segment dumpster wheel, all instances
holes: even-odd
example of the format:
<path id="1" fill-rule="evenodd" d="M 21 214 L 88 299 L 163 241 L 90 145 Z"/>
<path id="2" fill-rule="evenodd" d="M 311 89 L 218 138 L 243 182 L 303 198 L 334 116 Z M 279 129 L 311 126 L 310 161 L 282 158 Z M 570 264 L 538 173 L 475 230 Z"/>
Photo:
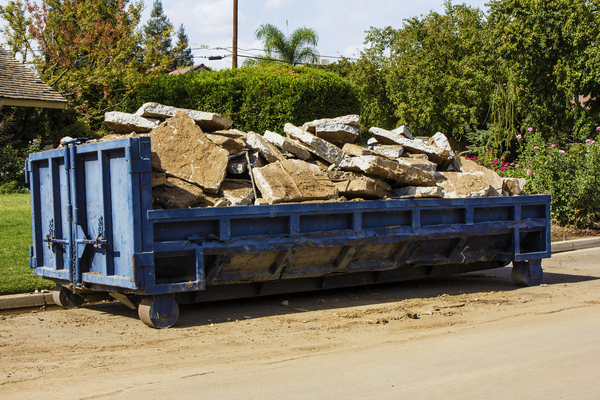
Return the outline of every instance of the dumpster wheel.
<path id="1" fill-rule="evenodd" d="M 511 277 L 514 283 L 519 286 L 523 286 L 527 287 L 532 286 L 538 286 L 541 284 L 543 276 L 543 271 L 541 265 L 541 260 L 529 260 L 531 261 L 517 262 L 513 262 Z"/>
<path id="2" fill-rule="evenodd" d="M 53 300 L 55 304 L 66 309 L 70 309 L 77 308 L 83 304 L 84 298 L 74 293 L 69 289 L 58 284 L 53 290 L 52 295 Z"/>
<path id="3" fill-rule="evenodd" d="M 138 314 L 143 323 L 151 327 L 159 329 L 168 328 L 174 325 L 178 318 L 179 312 L 179 308 L 173 294 L 169 294 L 165 295 L 152 295 L 144 297 L 138 308 Z"/>

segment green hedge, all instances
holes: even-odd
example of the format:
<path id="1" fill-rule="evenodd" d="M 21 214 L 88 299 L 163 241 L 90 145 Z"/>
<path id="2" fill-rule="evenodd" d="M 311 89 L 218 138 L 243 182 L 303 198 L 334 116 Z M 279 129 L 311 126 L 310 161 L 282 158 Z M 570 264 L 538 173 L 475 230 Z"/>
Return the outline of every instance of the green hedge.
<path id="1" fill-rule="evenodd" d="M 135 112 L 144 102 L 154 102 L 177 107 L 218 113 L 233 119 L 234 124 L 231 128 L 262 133 L 267 129 L 282 133 L 285 122 L 290 122 L 296 125 L 319 118 L 327 118 L 360 113 L 357 87 L 338 75 L 309 67 L 293 67 L 282 65 L 267 66 L 207 72 L 192 72 L 180 75 L 166 75 L 151 83 L 120 108 L 124 112 Z"/>

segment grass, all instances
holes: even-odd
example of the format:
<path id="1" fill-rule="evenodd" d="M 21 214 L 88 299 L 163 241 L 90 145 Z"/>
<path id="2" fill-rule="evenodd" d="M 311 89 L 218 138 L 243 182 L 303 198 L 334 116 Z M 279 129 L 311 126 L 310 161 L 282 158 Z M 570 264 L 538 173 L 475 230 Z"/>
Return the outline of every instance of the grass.
<path id="1" fill-rule="evenodd" d="M 0 295 L 31 292 L 37 290 L 54 288 L 54 283 L 34 275 L 29 266 L 29 248 L 32 243 L 30 200 L 29 194 L 0 194 Z"/>

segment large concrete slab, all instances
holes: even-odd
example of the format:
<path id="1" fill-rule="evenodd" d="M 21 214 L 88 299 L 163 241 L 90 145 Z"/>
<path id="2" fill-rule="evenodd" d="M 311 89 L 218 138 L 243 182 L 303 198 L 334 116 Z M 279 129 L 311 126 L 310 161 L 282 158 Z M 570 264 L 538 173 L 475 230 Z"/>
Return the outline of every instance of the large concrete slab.
<path id="1" fill-rule="evenodd" d="M 104 121 L 108 128 L 118 133 L 128 134 L 132 132 L 141 133 L 147 133 L 158 126 L 158 121 L 156 120 L 145 118 L 139 115 L 113 111 L 105 113 L 105 117 Z"/>
<path id="2" fill-rule="evenodd" d="M 137 110 L 136 115 L 153 118 L 166 119 L 174 116 L 177 111 L 182 111 L 193 119 L 204 131 L 208 132 L 225 129 L 229 128 L 233 123 L 233 120 L 215 113 L 180 108 L 164 105 L 157 103 L 150 102 L 144 104 Z"/>
<path id="3" fill-rule="evenodd" d="M 179 110 L 174 116 L 151 132 L 152 167 L 155 171 L 164 172 L 183 180 L 198 184 L 203 190 L 209 193 L 217 193 L 225 176 L 229 159 L 229 152 L 210 141 L 193 119 L 183 112 Z"/>
<path id="4" fill-rule="evenodd" d="M 324 200 L 338 198 L 338 192 L 335 186 L 329 179 L 320 169 L 319 167 L 301 160 L 283 160 L 253 170 L 255 182 L 257 187 L 268 204 L 314 200 Z"/>
<path id="5" fill-rule="evenodd" d="M 380 156 L 362 156 L 349 158 L 340 165 L 341 170 L 361 171 L 367 174 L 373 175 L 409 185 L 416 186 L 431 186 L 435 185 L 435 175 L 414 166 L 401 165 L 396 162 Z"/>

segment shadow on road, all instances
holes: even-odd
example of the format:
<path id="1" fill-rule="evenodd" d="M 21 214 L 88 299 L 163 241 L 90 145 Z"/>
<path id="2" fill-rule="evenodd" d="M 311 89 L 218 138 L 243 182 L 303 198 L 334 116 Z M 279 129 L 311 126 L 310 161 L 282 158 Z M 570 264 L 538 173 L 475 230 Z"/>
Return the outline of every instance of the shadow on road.
<path id="1" fill-rule="evenodd" d="M 349 288 L 333 289 L 318 291 L 265 296 L 261 297 L 180 305 L 180 314 L 178 322 L 172 329 L 223 323 L 260 317 L 286 316 L 310 311 L 335 309 L 361 306 L 382 305 L 407 300 L 420 300 L 427 302 L 444 295 L 457 295 L 483 293 L 510 292 L 522 289 L 512 283 L 510 267 L 495 269 L 448 276 L 374 285 L 366 285 Z M 117 301 L 84 306 L 95 311 L 131 318 L 138 319 L 137 311 L 128 308 Z M 595 280 L 600 278 L 590 276 L 544 272 L 543 285 L 566 284 Z"/>

